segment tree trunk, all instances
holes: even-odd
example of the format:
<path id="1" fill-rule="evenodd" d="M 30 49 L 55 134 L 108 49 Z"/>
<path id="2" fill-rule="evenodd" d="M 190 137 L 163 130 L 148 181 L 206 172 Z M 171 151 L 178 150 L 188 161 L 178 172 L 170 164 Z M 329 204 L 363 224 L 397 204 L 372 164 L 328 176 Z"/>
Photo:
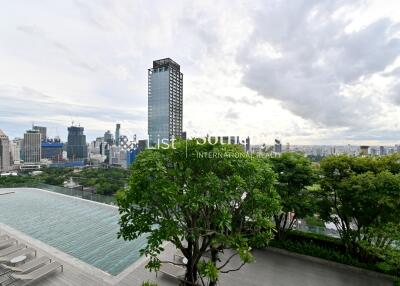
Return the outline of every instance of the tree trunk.
<path id="1" fill-rule="evenodd" d="M 194 242 L 192 240 L 188 240 L 188 245 L 187 249 L 189 254 L 187 258 L 186 270 L 185 277 L 185 281 L 182 281 L 181 285 L 183 285 L 187 286 L 192 285 L 190 286 L 196 285 L 197 279 L 197 272 L 198 274 L 197 264 L 195 260 Z"/>
<path id="2" fill-rule="evenodd" d="M 197 265 L 194 265 L 192 259 L 188 260 L 186 272 L 185 277 L 185 281 L 182 282 L 182 285 L 189 286 L 189 285 L 192 286 L 196 285 L 197 279 L 197 274 L 198 270 L 197 269 Z"/>
<path id="3" fill-rule="evenodd" d="M 211 260 L 215 266 L 217 266 L 218 258 L 218 250 L 212 247 L 210 248 L 211 252 Z M 217 284 L 217 280 L 213 281 L 210 280 L 209 285 L 210 286 L 216 286 Z"/>

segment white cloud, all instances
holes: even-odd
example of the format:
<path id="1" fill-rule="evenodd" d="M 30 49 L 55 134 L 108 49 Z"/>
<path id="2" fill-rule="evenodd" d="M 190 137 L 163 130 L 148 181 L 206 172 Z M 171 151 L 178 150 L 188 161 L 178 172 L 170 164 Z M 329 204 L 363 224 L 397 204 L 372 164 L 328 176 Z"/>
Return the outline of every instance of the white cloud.
<path id="1" fill-rule="evenodd" d="M 184 74 L 184 127 L 190 135 L 219 134 L 256 136 L 267 143 L 278 137 L 290 143 L 365 142 L 378 139 L 394 142 L 395 137 L 386 135 L 390 129 L 394 135 L 399 129 L 395 124 L 400 102 L 399 75 L 395 61 L 399 54 L 399 35 L 400 11 L 398 1 L 387 1 L 384 6 L 378 1 L 285 1 L 254 1 L 245 3 L 241 1 L 123 1 L 16 1 L 8 1 L 0 11 L 0 127 L 13 136 L 22 135 L 23 130 L 29 128 L 31 121 L 57 127 L 58 133 L 65 134 L 66 127 L 72 119 L 84 126 L 91 137 L 101 134 L 120 120 L 125 133 L 145 136 L 147 127 L 147 70 L 155 59 L 170 57 L 180 63 Z"/>

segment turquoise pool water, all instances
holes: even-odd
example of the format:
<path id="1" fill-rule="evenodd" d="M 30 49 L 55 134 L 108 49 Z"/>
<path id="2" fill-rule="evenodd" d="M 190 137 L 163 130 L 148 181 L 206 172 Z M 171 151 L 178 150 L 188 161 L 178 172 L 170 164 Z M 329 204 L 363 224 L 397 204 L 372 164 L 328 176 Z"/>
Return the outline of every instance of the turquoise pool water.
<path id="1" fill-rule="evenodd" d="M 117 275 L 139 258 L 139 250 L 146 244 L 146 239 L 142 238 L 129 242 L 117 239 L 118 225 L 118 210 L 115 208 L 91 202 L 33 189 L 22 189 L 13 189 L 14 194 L 0 196 L 0 222 L 5 224 L 62 251 L 87 263 L 113 275 Z"/>

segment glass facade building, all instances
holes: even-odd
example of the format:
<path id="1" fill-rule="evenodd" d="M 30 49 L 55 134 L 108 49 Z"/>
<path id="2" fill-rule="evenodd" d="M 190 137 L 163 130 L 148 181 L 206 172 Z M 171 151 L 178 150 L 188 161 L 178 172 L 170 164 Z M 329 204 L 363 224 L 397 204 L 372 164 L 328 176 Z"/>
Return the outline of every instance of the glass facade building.
<path id="1" fill-rule="evenodd" d="M 83 133 L 85 128 L 81 127 L 72 126 L 68 128 L 68 135 L 67 152 L 67 156 L 69 160 L 79 160 L 86 159 L 88 151 L 87 153 L 86 137 Z"/>
<path id="2" fill-rule="evenodd" d="M 183 95 L 183 75 L 180 71 L 180 66 L 175 62 L 169 58 L 153 61 L 153 68 L 148 69 L 148 125 L 149 145 L 154 145 L 163 140 L 170 140 L 174 138 L 182 136 Z"/>

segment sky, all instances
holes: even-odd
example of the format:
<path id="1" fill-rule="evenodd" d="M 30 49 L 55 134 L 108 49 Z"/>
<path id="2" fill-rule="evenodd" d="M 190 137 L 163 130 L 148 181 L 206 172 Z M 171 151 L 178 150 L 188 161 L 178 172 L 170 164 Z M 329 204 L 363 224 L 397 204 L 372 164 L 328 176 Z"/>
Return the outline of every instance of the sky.
<path id="1" fill-rule="evenodd" d="M 189 136 L 220 135 L 251 136 L 253 143 L 273 144 L 275 138 L 281 139 L 284 144 L 350 144 L 391 145 L 400 143 L 400 2 L 396 0 L 375 1 L 323 0 L 254 0 L 250 1 L 228 0 L 211 1 L 79 0 L 72 1 L 34 0 L 0 0 L 0 114 L 0 127 L 9 137 L 20 137 L 32 124 L 48 126 L 48 136 L 59 136 L 65 141 L 68 127 L 72 124 L 83 126 L 89 140 L 103 135 L 106 130 L 115 130 L 115 123 L 121 123 L 121 133 L 142 138 L 147 137 L 147 70 L 152 67 L 153 60 L 169 57 L 179 63 L 184 74 L 183 127 Z"/>

